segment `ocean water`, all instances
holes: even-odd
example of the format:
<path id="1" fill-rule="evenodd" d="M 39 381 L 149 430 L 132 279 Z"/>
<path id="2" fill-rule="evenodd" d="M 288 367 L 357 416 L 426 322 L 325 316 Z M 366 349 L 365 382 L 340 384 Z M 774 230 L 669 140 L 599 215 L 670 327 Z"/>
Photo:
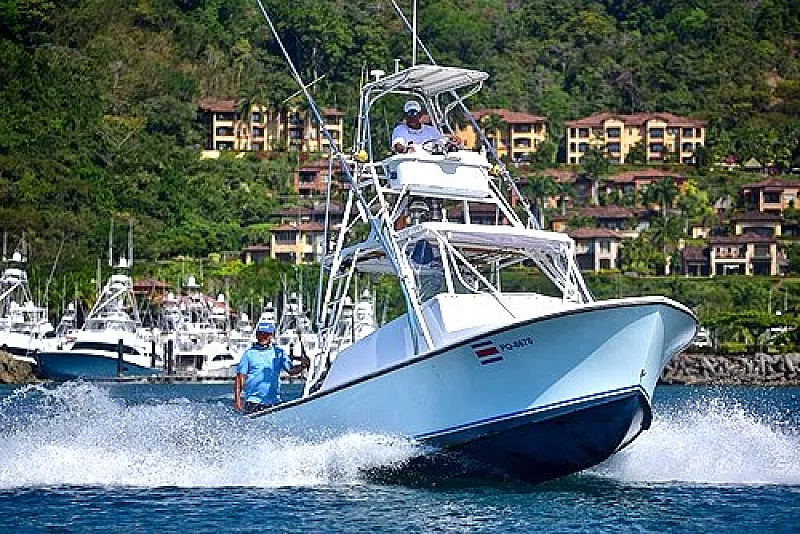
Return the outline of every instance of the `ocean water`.
<path id="1" fill-rule="evenodd" d="M 633 445 L 592 470 L 537 486 L 498 480 L 395 480 L 373 473 L 390 471 L 421 452 L 419 444 L 389 436 L 357 434 L 308 441 L 293 437 L 292 429 L 272 430 L 261 420 L 245 420 L 232 410 L 231 384 L 189 384 L 171 385 L 99 384 L 77 383 L 0 388 L 0 532 L 589 532 L 630 531 L 653 532 L 800 532 L 800 389 L 660 387 L 656 390 L 654 424 Z M 288 395 L 298 394 L 298 386 L 289 386 Z"/>

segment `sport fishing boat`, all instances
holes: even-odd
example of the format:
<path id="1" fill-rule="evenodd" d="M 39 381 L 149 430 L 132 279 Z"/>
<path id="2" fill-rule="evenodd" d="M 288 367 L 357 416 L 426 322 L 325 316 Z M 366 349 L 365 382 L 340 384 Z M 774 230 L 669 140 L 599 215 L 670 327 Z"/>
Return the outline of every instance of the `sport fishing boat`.
<path id="1" fill-rule="evenodd" d="M 361 91 L 356 146 L 349 158 L 339 150 L 334 139 L 322 128 L 350 186 L 342 225 L 334 248 L 322 261 L 327 273 L 318 327 L 320 351 L 312 360 L 302 397 L 253 415 L 282 426 L 329 432 L 369 432 L 408 437 L 459 458 L 474 469 L 539 482 L 593 467 L 630 443 L 652 423 L 652 395 L 665 364 L 689 344 L 697 328 L 696 318 L 686 306 L 661 296 L 595 301 L 577 266 L 574 241 L 566 234 L 540 229 L 529 206 L 464 104 L 464 99 L 478 91 L 489 75 L 481 71 L 428 64 L 413 66 L 367 83 Z M 369 120 L 376 103 L 391 94 L 420 101 L 432 124 L 445 133 L 453 133 L 451 113 L 460 110 L 479 138 L 477 150 L 467 150 L 444 138 L 428 141 L 415 151 L 374 159 L 386 149 L 376 144 Z M 357 273 L 378 273 L 397 277 L 407 312 L 341 350 L 335 334 Z M 504 292 L 504 272 L 514 269 L 546 278 L 552 285 L 550 292 Z M 471 223 L 472 209 L 494 210 L 496 224 Z M 318 123 L 324 124 L 311 94 L 303 90 Z M 286 58 L 300 87 L 305 87 L 287 53 Z M 262 11 L 276 38 L 280 39 L 262 5 Z M 520 204 L 516 209 L 503 192 L 513 195 Z"/>
<path id="2" fill-rule="evenodd" d="M 159 347 L 157 343 L 147 343 L 140 333 L 136 303 L 134 298 L 132 280 L 128 275 L 119 272 L 110 276 L 80 330 L 74 331 L 74 340 L 64 342 L 59 349 L 42 351 L 36 355 L 42 377 L 58 380 L 111 378 L 118 376 L 148 376 L 161 374 L 161 356 L 153 351 Z M 118 269 L 127 269 L 127 261 L 121 259 Z M 120 344 L 122 355 L 120 360 Z"/>
<path id="3" fill-rule="evenodd" d="M 29 286 L 27 274 L 23 267 L 24 259 L 20 252 L 14 252 L 8 266 L 0 275 L 0 352 L 7 352 L 15 359 L 36 365 L 34 354 L 46 346 L 47 341 L 53 334 L 53 328 L 47 318 L 47 309 L 35 304 Z"/>

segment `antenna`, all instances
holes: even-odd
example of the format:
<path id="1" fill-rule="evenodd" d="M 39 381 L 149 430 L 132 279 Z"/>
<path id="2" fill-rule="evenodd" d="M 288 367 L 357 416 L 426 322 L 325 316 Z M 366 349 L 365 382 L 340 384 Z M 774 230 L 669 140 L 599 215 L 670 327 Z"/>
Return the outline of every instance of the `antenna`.
<path id="1" fill-rule="evenodd" d="M 128 267 L 132 270 L 133 264 L 133 220 L 132 217 L 129 221 L 128 245 Z"/>
<path id="2" fill-rule="evenodd" d="M 113 218 L 110 222 L 109 234 L 108 257 L 108 265 L 113 268 Z"/>
<path id="3" fill-rule="evenodd" d="M 2 261 L 5 262 L 7 261 L 7 233 L 5 230 L 3 233 L 2 255 Z"/>
<path id="4" fill-rule="evenodd" d="M 413 0 L 412 23 L 412 67 L 416 65 L 417 49 L 417 1 Z"/>

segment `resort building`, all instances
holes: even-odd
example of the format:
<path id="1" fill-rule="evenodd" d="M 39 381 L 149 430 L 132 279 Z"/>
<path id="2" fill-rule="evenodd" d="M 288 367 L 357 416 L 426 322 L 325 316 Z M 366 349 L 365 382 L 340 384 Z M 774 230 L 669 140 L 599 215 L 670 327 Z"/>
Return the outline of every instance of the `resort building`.
<path id="1" fill-rule="evenodd" d="M 598 272 L 602 270 L 614 269 L 618 268 L 621 248 L 622 235 L 615 231 L 603 228 L 580 228 L 568 233 L 575 241 L 575 247 L 578 266 L 582 270 Z"/>
<path id="2" fill-rule="evenodd" d="M 473 118 L 483 130 L 487 139 L 494 147 L 499 157 L 507 157 L 513 161 L 517 162 L 529 160 L 547 136 L 547 118 L 526 113 L 501 109 L 484 109 L 472 112 Z M 477 136 L 470 124 L 455 126 L 456 133 L 463 141 L 466 148 L 473 149 L 477 147 Z"/>
<path id="3" fill-rule="evenodd" d="M 311 115 L 296 108 L 281 110 L 273 109 L 257 104 L 250 105 L 249 116 L 243 116 L 244 111 L 240 103 L 234 100 L 203 100 L 198 105 L 201 117 L 205 125 L 204 157 L 218 157 L 220 151 L 280 151 L 293 150 L 303 152 L 324 152 L 329 150 L 329 143 L 321 133 L 321 128 L 316 124 Z M 335 142 L 340 143 L 344 134 L 344 112 L 330 108 L 323 108 L 321 112 L 330 133 Z"/>
<path id="4" fill-rule="evenodd" d="M 800 181 L 784 180 L 773 178 L 758 182 L 746 184 L 740 187 L 740 193 L 746 210 L 770 213 L 779 215 L 791 205 L 796 208 L 800 208 L 797 201 L 800 190 Z"/>
<path id="5" fill-rule="evenodd" d="M 773 237 L 768 237 L 750 234 L 709 238 L 709 252 L 710 276 L 733 274 L 774 276 L 779 274 L 779 253 L 777 240 Z"/>
<path id="6" fill-rule="evenodd" d="M 329 163 L 327 159 L 321 159 L 304 164 L 295 170 L 293 178 L 294 192 L 304 198 L 325 198 L 327 190 L 327 185 L 329 169 Z M 333 192 L 346 188 L 342 181 L 343 174 L 338 161 L 335 159 L 330 167 L 333 183 L 331 184 Z"/>
<path id="7" fill-rule="evenodd" d="M 573 121 L 566 121 L 567 137 L 567 164 L 582 164 L 583 155 L 592 147 L 603 149 L 612 163 L 626 163 L 632 150 L 641 149 L 645 162 L 672 162 L 689 163 L 693 161 L 695 149 L 706 144 L 706 122 L 667 113 L 643 113 L 626 115 L 604 112 Z"/>
<path id="8" fill-rule="evenodd" d="M 294 223 L 281 225 L 272 229 L 270 247 L 270 257 L 279 261 L 297 264 L 319 262 L 324 252 L 324 224 L 316 222 Z M 337 230 L 334 228 L 329 228 L 329 235 Z"/>

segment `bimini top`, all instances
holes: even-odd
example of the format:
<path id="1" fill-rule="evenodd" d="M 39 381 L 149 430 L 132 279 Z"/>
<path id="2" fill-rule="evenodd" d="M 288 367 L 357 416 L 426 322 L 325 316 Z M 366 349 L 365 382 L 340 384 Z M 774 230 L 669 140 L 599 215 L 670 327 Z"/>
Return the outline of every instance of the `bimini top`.
<path id="1" fill-rule="evenodd" d="M 403 229 L 396 234 L 399 243 L 408 243 L 423 239 L 432 240 L 441 235 L 450 245 L 461 248 L 468 248 L 474 251 L 492 252 L 503 251 L 511 253 L 520 253 L 534 250 L 557 255 L 564 254 L 573 254 L 574 240 L 566 233 L 547 231 L 504 225 L 481 225 L 446 222 L 425 222 Z M 340 256 L 350 259 L 357 250 L 361 257 L 382 254 L 383 248 L 372 233 L 366 241 L 343 249 Z M 327 268 L 334 260 L 330 255 L 322 261 Z M 380 269 L 371 269 L 366 263 L 362 271 L 376 270 L 382 272 Z"/>
<path id="2" fill-rule="evenodd" d="M 428 97 L 470 86 L 480 83 L 487 79 L 489 75 L 482 71 L 453 67 L 430 65 L 417 65 L 379 79 L 365 86 L 363 91 L 382 91 L 405 90 L 420 93 Z"/>

